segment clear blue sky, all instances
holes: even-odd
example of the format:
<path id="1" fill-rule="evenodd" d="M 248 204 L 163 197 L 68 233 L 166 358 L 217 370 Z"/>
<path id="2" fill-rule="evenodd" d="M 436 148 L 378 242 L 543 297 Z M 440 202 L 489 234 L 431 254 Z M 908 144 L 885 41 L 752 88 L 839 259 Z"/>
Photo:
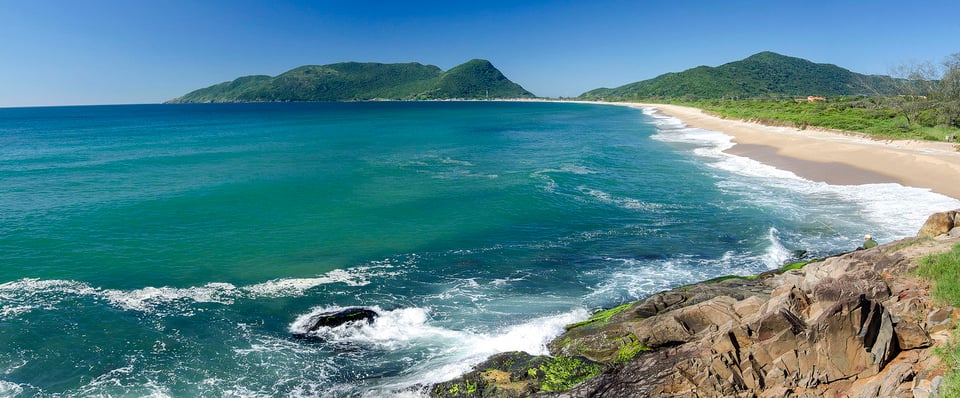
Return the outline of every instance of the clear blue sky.
<path id="1" fill-rule="evenodd" d="M 575 96 L 596 87 L 612 87 L 702 65 L 715 66 L 767 50 L 824 63 L 833 63 L 860 73 L 887 74 L 898 64 L 939 60 L 960 50 L 960 1 L 816 0 L 782 1 L 650 1 L 630 0 L 560 1 L 381 1 L 127 0 L 0 0 L 0 106 L 79 104 L 158 103 L 189 91 L 250 74 L 275 75 L 301 65 L 352 61 L 375 62 L 419 62 L 447 69 L 473 58 L 488 59 L 512 80 L 540 96 Z"/>

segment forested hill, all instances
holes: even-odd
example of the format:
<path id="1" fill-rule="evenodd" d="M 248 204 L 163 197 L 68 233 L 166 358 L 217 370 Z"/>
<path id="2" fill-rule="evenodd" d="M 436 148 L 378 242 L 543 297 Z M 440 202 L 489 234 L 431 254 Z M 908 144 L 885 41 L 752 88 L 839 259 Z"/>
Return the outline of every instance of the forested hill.
<path id="1" fill-rule="evenodd" d="M 445 72 L 436 66 L 413 63 L 386 64 L 349 62 L 324 65 L 301 66 L 274 77 L 263 75 L 247 76 L 194 91 L 167 103 L 329 101 L 396 100 L 464 99 L 526 98 L 535 96 L 506 77 L 487 60 L 474 59 Z"/>
<path id="2" fill-rule="evenodd" d="M 600 88 L 581 94 L 581 99 L 605 99 L 610 100 L 659 97 L 664 98 L 715 99 L 725 98 L 736 99 L 830 96 L 864 95 L 868 96 L 896 94 L 896 80 L 888 76 L 862 75 L 832 64 L 819 64 L 800 58 L 791 57 L 771 52 L 762 52 L 739 61 L 731 62 L 717 67 L 701 66 L 676 73 L 667 73 L 651 79 L 637 82 L 614 88 Z"/>

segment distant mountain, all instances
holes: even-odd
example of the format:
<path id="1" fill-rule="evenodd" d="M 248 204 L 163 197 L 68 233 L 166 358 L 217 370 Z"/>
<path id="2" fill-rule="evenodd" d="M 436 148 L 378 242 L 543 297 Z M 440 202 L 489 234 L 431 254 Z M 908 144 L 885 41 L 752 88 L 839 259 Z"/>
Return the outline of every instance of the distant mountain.
<path id="1" fill-rule="evenodd" d="M 506 77 L 487 60 L 474 59 L 445 72 L 436 66 L 413 63 L 386 64 L 349 62 L 324 65 L 301 66 L 274 77 L 263 75 L 247 76 L 193 91 L 167 103 L 225 102 L 279 102 L 302 101 L 355 101 L 385 99 L 392 100 L 467 99 L 524 98 L 535 96 Z"/>
<path id="2" fill-rule="evenodd" d="M 671 98 L 691 97 L 702 99 L 734 98 L 739 99 L 819 96 L 882 95 L 896 93 L 896 80 L 888 76 L 866 75 L 852 72 L 836 65 L 814 63 L 804 59 L 786 56 L 771 52 L 762 52 L 739 61 L 731 62 L 717 67 L 701 66 L 677 73 L 667 73 L 651 79 L 637 82 L 614 88 L 600 88 L 581 94 L 581 99 L 618 99 L 658 97 Z"/>

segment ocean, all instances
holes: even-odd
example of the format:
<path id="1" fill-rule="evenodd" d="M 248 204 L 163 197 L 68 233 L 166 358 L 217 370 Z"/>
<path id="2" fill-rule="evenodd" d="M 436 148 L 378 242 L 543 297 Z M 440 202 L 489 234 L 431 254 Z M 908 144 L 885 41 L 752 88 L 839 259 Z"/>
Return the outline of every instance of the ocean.
<path id="1" fill-rule="evenodd" d="M 597 309 L 610 307 L 680 285 L 727 274 L 750 275 L 778 267 L 805 250 L 809 259 L 855 249 L 867 232 L 883 242 L 914 235 L 930 213 L 960 207 L 960 201 L 919 189 L 890 184 L 832 187 L 722 151 L 732 145 L 728 135 L 691 128 L 648 110 L 606 105 L 528 102 L 365 102 L 91 106 L 0 109 L 0 397 L 129 396 L 182 397 L 332 396 L 339 397 L 421 396 L 425 384 L 453 378 L 493 353 L 516 350 L 544 355 L 547 341 Z M 371 308 L 381 314 L 374 322 L 318 329 L 310 339 L 296 339 L 311 315 L 356 306 Z"/>

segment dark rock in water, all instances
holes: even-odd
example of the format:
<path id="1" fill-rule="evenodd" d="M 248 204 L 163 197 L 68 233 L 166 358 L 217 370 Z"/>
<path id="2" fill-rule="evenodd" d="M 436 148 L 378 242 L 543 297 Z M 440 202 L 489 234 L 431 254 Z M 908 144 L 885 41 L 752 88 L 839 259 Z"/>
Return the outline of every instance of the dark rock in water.
<path id="1" fill-rule="evenodd" d="M 309 333 L 315 331 L 321 327 L 336 327 L 347 323 L 364 321 L 369 323 L 379 316 L 378 312 L 362 307 L 353 307 L 342 310 L 326 312 L 321 313 L 311 316 L 307 323 L 308 326 L 304 332 L 292 333 L 295 338 L 310 338 Z"/>

